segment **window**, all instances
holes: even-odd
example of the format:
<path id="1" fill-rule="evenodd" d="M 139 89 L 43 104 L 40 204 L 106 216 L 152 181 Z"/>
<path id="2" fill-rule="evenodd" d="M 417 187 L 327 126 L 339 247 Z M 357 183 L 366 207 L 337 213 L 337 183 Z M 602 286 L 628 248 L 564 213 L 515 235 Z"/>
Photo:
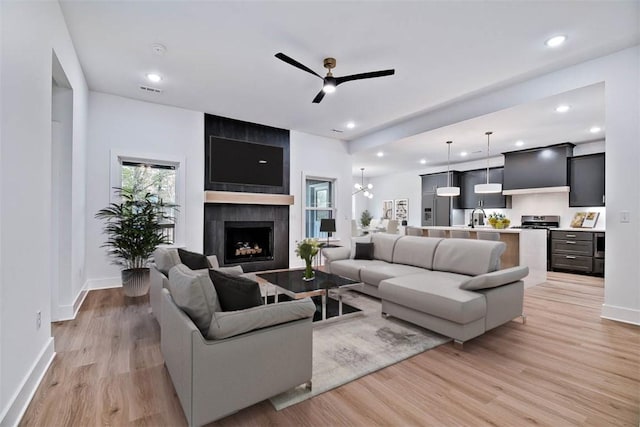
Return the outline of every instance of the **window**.
<path id="1" fill-rule="evenodd" d="M 315 178 L 307 177 L 305 180 L 305 237 L 325 238 L 327 236 L 320 234 L 320 219 L 335 218 L 335 209 L 334 204 L 335 196 L 334 192 L 335 184 L 335 180 L 326 178 Z"/>
<path id="2" fill-rule="evenodd" d="M 175 241 L 175 220 L 177 212 L 176 206 L 176 181 L 177 175 L 176 166 L 167 164 L 144 163 L 139 161 L 133 161 L 121 160 L 121 188 L 126 191 L 131 193 L 135 196 L 138 195 L 143 196 L 147 193 L 154 194 L 164 201 L 167 205 L 175 205 L 166 207 L 164 214 L 170 218 L 163 221 L 162 226 L 163 232 L 172 245 Z"/>

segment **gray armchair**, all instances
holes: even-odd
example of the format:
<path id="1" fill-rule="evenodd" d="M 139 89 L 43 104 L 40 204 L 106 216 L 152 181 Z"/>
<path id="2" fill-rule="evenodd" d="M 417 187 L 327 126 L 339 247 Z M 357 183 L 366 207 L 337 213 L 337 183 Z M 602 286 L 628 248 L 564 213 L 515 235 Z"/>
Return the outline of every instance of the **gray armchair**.
<path id="1" fill-rule="evenodd" d="M 223 339 L 205 339 L 199 329 L 185 312 L 177 306 L 167 289 L 162 289 L 161 348 L 164 359 L 189 425 L 198 426 L 217 420 L 244 408 L 303 384 L 311 385 L 312 369 L 312 315 L 302 319 L 279 324 Z M 267 311 L 272 307 L 280 304 L 270 304 L 254 308 Z"/>

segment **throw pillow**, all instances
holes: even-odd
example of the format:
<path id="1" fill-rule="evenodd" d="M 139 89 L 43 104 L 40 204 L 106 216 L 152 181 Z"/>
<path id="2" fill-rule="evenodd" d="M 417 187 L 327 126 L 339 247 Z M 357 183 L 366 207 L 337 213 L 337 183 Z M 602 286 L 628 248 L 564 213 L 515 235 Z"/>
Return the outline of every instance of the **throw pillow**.
<path id="1" fill-rule="evenodd" d="M 234 276 L 238 276 L 244 273 L 242 266 L 233 266 L 231 267 L 212 267 L 214 270 Z"/>
<path id="2" fill-rule="evenodd" d="M 235 276 L 211 269 L 209 275 L 214 286 L 219 299 L 222 311 L 236 311 L 258 306 L 263 304 L 260 288 L 257 282 L 243 277 Z"/>
<path id="3" fill-rule="evenodd" d="M 157 269 L 165 275 L 167 276 L 170 269 L 176 265 L 181 264 L 181 261 L 178 254 L 177 250 L 173 248 L 169 248 L 159 247 L 154 251 L 153 256 L 154 261 Z"/>
<path id="4" fill-rule="evenodd" d="M 354 259 L 373 260 L 374 247 L 374 243 L 356 243 L 356 247 Z"/>
<path id="5" fill-rule="evenodd" d="M 208 269 L 210 266 L 206 256 L 202 254 L 197 253 L 178 248 L 178 254 L 180 259 L 182 263 L 192 270 Z"/>
<path id="6" fill-rule="evenodd" d="M 204 336 L 207 336 L 208 330 L 212 321 L 215 317 L 214 313 L 222 310 L 221 306 L 214 287 L 208 275 L 197 274 L 184 265 L 180 264 L 169 270 L 169 280 L 168 287 L 172 297 L 177 306 L 181 308 L 192 320 Z"/>

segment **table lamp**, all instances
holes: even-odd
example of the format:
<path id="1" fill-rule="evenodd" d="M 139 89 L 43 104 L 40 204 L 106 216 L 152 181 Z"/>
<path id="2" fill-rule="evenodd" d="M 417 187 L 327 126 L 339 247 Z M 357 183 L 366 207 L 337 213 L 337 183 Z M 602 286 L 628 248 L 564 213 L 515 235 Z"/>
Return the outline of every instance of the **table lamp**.
<path id="1" fill-rule="evenodd" d="M 329 219 L 321 219 L 320 228 L 320 232 L 327 232 L 327 247 L 329 244 L 329 240 L 332 234 L 332 233 L 336 231 L 336 226 L 335 219 L 331 218 Z"/>

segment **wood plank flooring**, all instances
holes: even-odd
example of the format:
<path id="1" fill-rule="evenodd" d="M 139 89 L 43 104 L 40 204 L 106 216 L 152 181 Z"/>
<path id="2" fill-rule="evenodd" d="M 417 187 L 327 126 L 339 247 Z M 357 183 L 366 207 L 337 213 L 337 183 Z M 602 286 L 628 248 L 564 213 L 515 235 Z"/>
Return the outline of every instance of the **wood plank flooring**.
<path id="1" fill-rule="evenodd" d="M 640 328 L 599 318 L 603 296 L 603 281 L 597 278 L 550 272 L 548 282 L 525 291 L 526 325 L 513 321 L 465 344 L 463 351 L 446 344 L 277 413 L 266 400 L 213 424 L 223 426 L 256 425 L 347 425 L 518 426 L 533 425 L 638 426 L 640 419 Z M 159 350 L 159 329 L 145 298 L 133 299 L 124 297 L 119 289 L 90 291 L 76 319 L 52 325 L 57 355 L 21 422 L 21 426 L 80 426 L 113 425 L 184 426 L 186 422 Z"/>

